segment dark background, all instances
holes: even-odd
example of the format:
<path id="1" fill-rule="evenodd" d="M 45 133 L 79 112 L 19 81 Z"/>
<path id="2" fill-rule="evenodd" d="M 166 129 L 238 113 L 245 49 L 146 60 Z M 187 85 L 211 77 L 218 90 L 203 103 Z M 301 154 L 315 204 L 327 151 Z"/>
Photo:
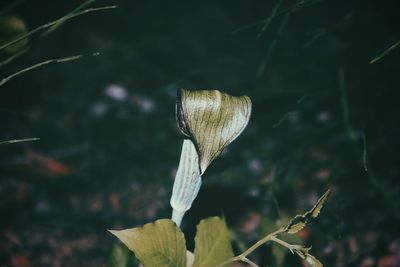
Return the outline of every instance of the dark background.
<path id="1" fill-rule="evenodd" d="M 332 1 L 283 1 L 264 32 L 265 21 L 279 1 L 142 1 L 93 1 L 92 7 L 119 5 L 117 9 L 89 13 L 70 20 L 45 37 L 39 33 L 30 37 L 25 47 L 30 49 L 9 64 L 0 67 L 1 79 L 21 69 L 44 60 L 82 54 L 87 56 L 75 61 L 47 65 L 16 77 L 0 87 L 0 141 L 39 136 L 41 141 L 0 145 L 0 266 L 116 266 L 128 254 L 106 230 L 134 227 L 170 215 L 169 199 L 179 158 L 182 139 L 176 128 L 174 110 L 176 90 L 180 88 L 195 89 L 219 89 L 234 95 L 246 94 L 253 100 L 253 114 L 247 129 L 207 170 L 199 196 L 185 218 L 183 226 L 188 245 L 192 249 L 195 226 L 200 219 L 214 215 L 225 215 L 228 224 L 236 234 L 235 252 L 242 250 L 295 215 L 308 210 L 329 187 L 333 191 L 319 218 L 301 234 L 297 241 L 313 247 L 311 252 L 327 266 L 400 267 L 399 109 L 398 104 L 400 46 L 374 63 L 369 63 L 400 39 L 399 1 Z M 68 14 L 83 1 L 7 1 L 1 0 L 2 15 L 19 17 L 29 30 Z M 302 266 L 298 258 L 287 253 L 283 264 L 272 258 L 279 257 L 279 250 L 265 245 L 250 257 L 263 266 Z M 1 51 L 2 61 L 11 56 L 11 52 Z M 126 266 L 137 266 L 129 253 L 130 259 Z M 258 22 L 254 27 L 241 28 Z M 100 56 L 89 56 L 100 51 Z"/>

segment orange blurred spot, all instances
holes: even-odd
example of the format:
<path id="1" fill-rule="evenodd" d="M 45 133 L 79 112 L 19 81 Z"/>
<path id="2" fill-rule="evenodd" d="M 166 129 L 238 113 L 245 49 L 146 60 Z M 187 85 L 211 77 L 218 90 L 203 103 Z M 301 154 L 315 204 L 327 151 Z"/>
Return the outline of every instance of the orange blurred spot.
<path id="1" fill-rule="evenodd" d="M 15 255 L 12 259 L 12 267 L 30 267 L 31 265 L 31 263 L 29 259 L 24 255 Z"/>
<path id="2" fill-rule="evenodd" d="M 393 255 L 388 255 L 381 257 L 378 261 L 378 267 L 396 267 L 396 257 Z"/>
<path id="3" fill-rule="evenodd" d="M 323 180 L 327 179 L 331 174 L 331 171 L 328 169 L 320 169 L 322 170 L 317 171 L 315 175 L 320 179 Z"/>
<path id="4" fill-rule="evenodd" d="M 16 190 L 15 197 L 17 202 L 23 202 L 26 198 L 28 192 L 28 188 L 27 183 L 23 182 L 20 182 L 18 185 L 17 192 Z"/>
<path id="5" fill-rule="evenodd" d="M 243 233 L 250 233 L 254 231 L 257 228 L 261 221 L 261 215 L 255 212 L 251 212 L 244 222 L 240 225 L 240 231 Z"/>
<path id="6" fill-rule="evenodd" d="M 103 203 L 101 199 L 100 198 L 96 198 L 94 199 L 90 202 L 89 209 L 92 212 L 98 212 L 102 210 L 103 208 Z"/>
<path id="7" fill-rule="evenodd" d="M 329 155 L 324 151 L 319 148 L 313 148 L 312 150 L 311 148 L 310 155 L 311 159 L 312 159 L 317 162 L 324 162 L 329 160 Z"/>
<path id="8" fill-rule="evenodd" d="M 375 266 L 375 261 L 372 257 L 368 257 L 362 261 L 360 265 L 360 267 L 371 267 Z"/>
<path id="9" fill-rule="evenodd" d="M 74 171 L 69 166 L 54 159 L 34 152 L 29 152 L 27 157 L 29 161 L 33 163 L 38 164 L 38 167 L 47 174 L 51 176 L 59 176 L 71 174 Z"/>
<path id="10" fill-rule="evenodd" d="M 120 208 L 120 198 L 118 194 L 117 193 L 113 193 L 111 194 L 110 194 L 109 198 L 109 202 L 111 206 L 114 211 L 118 211 Z"/>
<path id="11" fill-rule="evenodd" d="M 358 243 L 356 237 L 352 236 L 350 236 L 348 241 L 349 243 L 349 248 L 352 254 L 355 255 L 358 253 L 359 249 Z"/>
<path id="12" fill-rule="evenodd" d="M 304 228 L 298 232 L 298 236 L 305 241 L 309 239 L 310 234 L 310 230 L 306 228 Z"/>

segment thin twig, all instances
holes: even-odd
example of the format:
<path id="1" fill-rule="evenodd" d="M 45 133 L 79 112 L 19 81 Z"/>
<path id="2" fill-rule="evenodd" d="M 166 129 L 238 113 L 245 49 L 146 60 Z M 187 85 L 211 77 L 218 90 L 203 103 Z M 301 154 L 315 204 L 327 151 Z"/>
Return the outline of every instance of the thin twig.
<path id="1" fill-rule="evenodd" d="M 64 19 L 61 19 L 59 22 L 52 26 L 42 34 L 42 36 L 46 36 L 57 29 L 59 27 L 67 20 L 66 17 L 67 16 L 71 16 L 69 15 L 75 14 L 93 3 L 97 1 L 98 0 L 88 0 L 78 6 L 70 12 L 64 16 Z"/>
<path id="2" fill-rule="evenodd" d="M 279 120 L 279 121 L 272 125 L 273 130 L 274 129 L 279 127 L 285 120 L 288 116 L 290 112 L 286 112 Z"/>
<path id="3" fill-rule="evenodd" d="M 240 260 L 254 267 L 259 267 L 259 266 L 247 258 L 244 258 Z"/>
<path id="4" fill-rule="evenodd" d="M 270 15 L 266 20 L 264 25 L 261 29 L 260 31 L 257 35 L 257 39 L 260 39 L 263 33 L 268 27 L 273 18 L 277 15 L 278 10 L 283 1 L 284 0 L 279 0 L 275 5 Z"/>
<path id="5" fill-rule="evenodd" d="M 283 31 L 286 25 L 291 14 L 290 12 L 288 13 L 287 13 L 283 19 L 281 24 L 278 29 L 276 33 L 275 39 L 273 40 L 268 48 L 265 58 L 263 62 L 260 66 L 257 72 L 257 78 L 261 77 L 261 76 L 264 72 L 265 68 L 276 45 L 279 37 Z"/>
<path id="6" fill-rule="evenodd" d="M 303 48 L 307 48 L 308 47 L 317 40 L 323 36 L 328 32 L 326 28 L 321 28 L 316 30 L 314 35 L 303 45 Z"/>
<path id="7" fill-rule="evenodd" d="M 218 267 L 222 267 L 228 265 L 226 264 L 232 263 L 236 261 L 242 261 L 246 262 L 247 256 L 250 254 L 259 247 L 264 244 L 276 237 L 276 236 L 284 231 L 284 228 L 280 228 L 280 229 L 266 236 L 258 241 L 245 251 L 239 255 L 231 258 L 222 263 L 218 265 Z"/>
<path id="8" fill-rule="evenodd" d="M 319 2 L 323 0 L 304 0 L 296 3 L 286 9 L 283 10 L 277 13 L 275 16 L 276 17 L 286 13 L 290 13 L 293 12 L 298 9 L 309 4 L 309 5 L 314 4 L 311 2 Z M 232 32 L 232 34 L 235 34 L 241 32 L 241 31 L 249 29 L 259 25 L 265 23 L 269 20 L 269 17 L 249 24 L 244 26 L 240 27 Z"/>
<path id="9" fill-rule="evenodd" d="M 293 253 L 294 253 L 294 250 L 297 250 L 303 247 L 300 245 L 296 245 L 290 244 L 280 239 L 275 237 L 274 235 L 272 238 L 271 236 L 271 241 L 273 241 L 287 248 Z"/>
<path id="10" fill-rule="evenodd" d="M 43 37 L 49 34 L 55 30 L 59 27 L 66 21 L 79 12 L 84 8 L 93 3 L 97 1 L 98 0 L 87 0 L 87 1 L 80 5 L 70 12 L 62 17 L 55 21 L 53 22 L 58 22 L 53 25 L 47 31 L 43 32 L 40 36 Z M 17 58 L 24 54 L 28 51 L 28 47 L 24 49 L 19 51 L 1 62 L 0 63 L 0 68 L 13 61 Z M 31 34 L 35 33 L 36 28 L 35 30 L 31 31 Z M 97 10 L 91 10 L 94 11 L 99 10 L 99 8 L 95 9 Z M 44 26 L 43 24 L 41 27 Z M 43 29 L 46 27 L 42 28 Z"/>
<path id="11" fill-rule="evenodd" d="M 399 206 L 397 202 L 392 200 L 395 198 L 391 192 L 387 190 L 384 184 L 380 183 L 379 179 L 371 167 L 369 169 L 367 166 L 367 158 L 366 141 L 366 137 L 364 140 L 364 149 L 365 150 L 361 151 L 358 144 L 356 135 L 353 128 L 351 124 L 348 105 L 346 92 L 345 81 L 344 73 L 343 68 L 339 68 L 338 75 L 339 73 L 339 80 L 342 97 L 341 98 L 344 119 L 346 126 L 347 131 L 350 138 L 353 141 L 356 155 L 361 155 L 361 159 L 360 162 L 364 170 L 368 170 L 367 175 L 372 185 L 376 188 L 378 192 L 380 192 L 387 202 L 394 206 L 395 211 Z"/>
<path id="12" fill-rule="evenodd" d="M 50 27 L 57 24 L 61 22 L 64 22 L 68 20 L 87 13 L 103 10 L 113 9 L 117 7 L 116 5 L 112 5 L 114 6 L 109 6 L 94 8 L 90 8 L 77 13 L 65 16 L 60 18 L 56 20 L 40 26 L 25 34 L 1 46 L 0 45 L 0 50 L 2 50 L 32 35 L 37 32 Z"/>
<path id="13" fill-rule="evenodd" d="M 368 170 L 367 157 L 367 147 L 366 134 L 364 131 L 363 136 L 363 163 L 364 169 L 367 173 Z"/>
<path id="14" fill-rule="evenodd" d="M 41 139 L 39 138 L 33 137 L 35 138 L 33 138 L 17 139 L 4 141 L 0 142 L 0 145 L 5 144 L 10 144 L 24 142 L 37 141 Z"/>
<path id="15" fill-rule="evenodd" d="M 71 57 L 53 59 L 47 60 L 33 65 L 19 71 L 12 74 L 7 77 L 3 78 L 0 82 L 0 86 L 2 86 L 13 78 L 24 73 L 43 66 L 46 65 L 53 63 L 58 63 L 71 61 L 76 60 L 84 56 L 82 55 L 77 55 L 73 56 L 69 56 Z M 95 56 L 99 55 L 99 53 L 94 53 L 91 55 Z"/>
<path id="16" fill-rule="evenodd" d="M 28 48 L 24 48 L 26 49 L 23 49 L 17 52 L 1 62 L 0 63 L 0 68 L 6 65 L 14 60 L 28 51 Z"/>
<path id="17" fill-rule="evenodd" d="M 398 41 L 383 52 L 378 56 L 371 60 L 369 63 L 372 64 L 376 62 L 384 57 L 392 51 L 397 47 L 400 45 L 400 40 Z"/>
<path id="18" fill-rule="evenodd" d="M 346 15 L 335 24 L 333 26 L 326 28 L 320 28 L 315 31 L 314 30 L 314 34 L 303 46 L 303 48 L 307 48 L 310 46 L 316 41 L 325 35 L 329 32 L 331 32 L 342 26 L 343 24 L 347 22 L 352 18 L 352 14 L 350 13 Z"/>
<path id="19" fill-rule="evenodd" d="M 299 105 L 307 98 L 307 94 L 305 94 L 301 96 L 296 102 L 297 105 Z"/>
<path id="20" fill-rule="evenodd" d="M 261 77 L 262 73 L 263 74 L 273 50 L 275 48 L 277 41 L 276 37 L 270 44 L 267 51 L 266 55 L 262 63 L 258 69 L 257 74 L 257 78 Z"/>
<path id="21" fill-rule="evenodd" d="M 341 101 L 343 113 L 343 117 L 347 132 L 347 133 L 349 137 L 353 142 L 357 143 L 357 136 L 353 128 L 351 123 L 348 105 L 348 101 L 347 97 L 346 88 L 345 77 L 344 70 L 341 66 L 338 71 L 339 85 L 341 92 Z"/>

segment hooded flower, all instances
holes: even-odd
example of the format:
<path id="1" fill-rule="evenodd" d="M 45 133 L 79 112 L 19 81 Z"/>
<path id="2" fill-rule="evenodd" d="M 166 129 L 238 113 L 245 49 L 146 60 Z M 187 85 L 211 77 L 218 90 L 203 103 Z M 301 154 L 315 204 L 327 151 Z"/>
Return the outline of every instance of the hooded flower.
<path id="1" fill-rule="evenodd" d="M 179 225 L 185 212 L 189 209 L 200 188 L 201 182 L 201 177 L 209 165 L 224 149 L 228 145 L 237 138 L 247 125 L 251 114 L 251 101 L 249 97 L 245 96 L 236 97 L 216 90 L 211 90 L 191 91 L 182 89 L 178 93 L 176 108 L 176 116 L 178 127 L 186 138 L 183 143 L 182 151 L 179 165 L 174 184 L 172 197 L 170 202 L 173 209 L 173 214 L 172 219 Z"/>
<path id="2" fill-rule="evenodd" d="M 176 108 L 178 126 L 182 133 L 193 141 L 199 153 L 201 174 L 203 174 L 209 165 L 223 150 L 228 145 L 237 138 L 247 125 L 250 117 L 251 109 L 251 101 L 249 97 L 245 96 L 236 97 L 221 92 L 217 90 L 190 91 L 181 89 L 178 93 Z"/>

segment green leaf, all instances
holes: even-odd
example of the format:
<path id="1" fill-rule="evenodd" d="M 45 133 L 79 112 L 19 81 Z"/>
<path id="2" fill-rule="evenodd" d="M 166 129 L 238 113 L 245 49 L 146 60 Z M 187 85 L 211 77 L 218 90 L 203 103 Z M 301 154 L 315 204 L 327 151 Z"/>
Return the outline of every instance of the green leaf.
<path id="1" fill-rule="evenodd" d="M 137 258 L 143 263 L 145 267 L 186 267 L 186 248 L 184 235 L 176 225 L 175 223 L 168 219 L 161 219 L 138 228 L 134 228 L 117 231 L 109 231 L 121 240 L 130 250 L 134 252 Z"/>
<path id="2" fill-rule="evenodd" d="M 314 206 L 306 215 L 309 213 L 312 218 L 316 218 L 319 215 L 322 208 L 328 196 L 329 196 L 330 190 L 328 189 L 324 194 L 317 202 Z"/>
<path id="3" fill-rule="evenodd" d="M 245 96 L 236 97 L 216 90 L 205 90 L 191 91 L 182 89 L 178 93 L 176 108 L 176 114 L 178 126 L 182 133 L 193 140 L 199 153 L 201 174 L 203 174 L 209 165 L 223 150 L 228 145 L 237 138 L 247 125 L 251 114 L 251 101 L 249 97 Z"/>
<path id="4" fill-rule="evenodd" d="M 296 215 L 289 223 L 285 228 L 284 231 L 291 234 L 296 233 L 304 228 L 310 221 L 318 216 L 328 196 L 329 196 L 330 190 L 327 190 L 324 194 L 317 202 L 311 210 L 302 215 Z"/>
<path id="5" fill-rule="evenodd" d="M 213 267 L 217 266 L 229 258 L 233 257 L 230 233 L 228 229 L 224 220 L 218 217 L 211 217 L 200 221 L 197 227 L 197 231 L 195 239 L 195 249 L 194 254 L 195 258 L 193 267 Z"/>
<path id="6" fill-rule="evenodd" d="M 291 234 L 296 233 L 303 229 L 306 225 L 308 221 L 308 218 L 303 215 L 296 215 L 290 222 L 285 229 L 285 233 L 286 232 Z"/>

